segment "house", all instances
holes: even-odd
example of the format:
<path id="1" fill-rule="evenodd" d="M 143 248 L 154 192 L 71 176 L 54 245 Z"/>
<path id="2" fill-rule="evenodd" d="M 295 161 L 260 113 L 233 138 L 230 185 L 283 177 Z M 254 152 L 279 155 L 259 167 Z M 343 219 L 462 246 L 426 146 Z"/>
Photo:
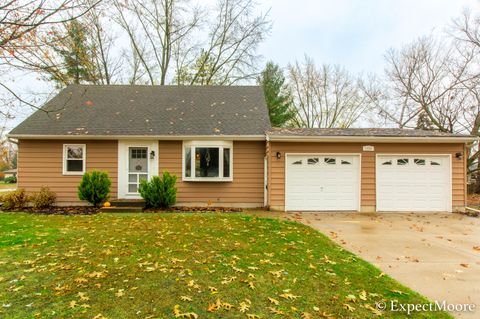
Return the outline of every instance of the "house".
<path id="1" fill-rule="evenodd" d="M 3 171 L 4 177 L 5 178 L 16 177 L 17 175 L 17 169 L 11 169 Z"/>
<path id="2" fill-rule="evenodd" d="M 112 180 L 112 199 L 139 199 L 138 188 L 140 180 L 150 178 L 166 170 L 178 176 L 178 205 L 256 207 L 268 206 L 275 210 L 336 211 L 451 211 L 464 209 L 466 201 L 466 144 L 472 141 L 474 137 L 429 131 L 392 129 L 271 129 L 262 89 L 254 86 L 98 86 L 70 85 L 9 133 L 9 137 L 18 142 L 18 186 L 32 192 L 47 184 L 57 195 L 59 204 L 68 205 L 80 203 L 77 197 L 77 186 L 83 173 L 94 169 L 107 171 Z"/>

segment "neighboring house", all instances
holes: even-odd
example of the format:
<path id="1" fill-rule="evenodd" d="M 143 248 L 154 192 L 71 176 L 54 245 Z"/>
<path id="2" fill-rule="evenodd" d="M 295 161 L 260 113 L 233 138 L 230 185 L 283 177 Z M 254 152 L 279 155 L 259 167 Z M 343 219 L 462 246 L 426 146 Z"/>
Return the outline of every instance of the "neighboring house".
<path id="1" fill-rule="evenodd" d="M 3 171 L 4 177 L 4 178 L 15 177 L 17 176 L 17 169 L 11 169 L 9 170 Z"/>
<path id="2" fill-rule="evenodd" d="M 278 210 L 381 211 L 451 211 L 464 209 L 466 200 L 466 144 L 474 139 L 468 136 L 426 131 L 391 129 L 271 129 L 264 97 L 260 87 L 245 86 L 95 86 L 72 85 L 66 88 L 39 110 L 10 132 L 9 137 L 18 140 L 18 187 L 35 192 L 44 184 L 56 192 L 60 204 L 79 204 L 77 186 L 83 173 L 94 169 L 107 171 L 112 180 L 112 199 L 138 199 L 138 181 L 157 175 L 166 170 L 178 176 L 178 205 L 258 207 L 265 206 Z"/>

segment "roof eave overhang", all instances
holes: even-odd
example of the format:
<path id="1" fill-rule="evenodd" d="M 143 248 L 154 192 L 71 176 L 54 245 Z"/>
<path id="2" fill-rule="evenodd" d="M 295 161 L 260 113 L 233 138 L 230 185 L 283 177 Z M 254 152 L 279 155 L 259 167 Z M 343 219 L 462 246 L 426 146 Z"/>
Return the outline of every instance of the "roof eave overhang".
<path id="1" fill-rule="evenodd" d="M 265 135 L 192 135 L 46 135 L 24 134 L 9 134 L 7 137 L 20 140 L 22 139 L 49 140 L 200 140 L 234 140 L 265 141 Z"/>
<path id="2" fill-rule="evenodd" d="M 439 137 L 441 136 L 432 137 L 399 136 L 392 137 L 378 136 L 277 136 L 267 135 L 267 141 L 276 142 L 354 142 L 369 143 L 367 142 L 376 143 L 469 143 L 480 140 L 476 137 L 467 137 L 463 136 L 453 137 Z"/>

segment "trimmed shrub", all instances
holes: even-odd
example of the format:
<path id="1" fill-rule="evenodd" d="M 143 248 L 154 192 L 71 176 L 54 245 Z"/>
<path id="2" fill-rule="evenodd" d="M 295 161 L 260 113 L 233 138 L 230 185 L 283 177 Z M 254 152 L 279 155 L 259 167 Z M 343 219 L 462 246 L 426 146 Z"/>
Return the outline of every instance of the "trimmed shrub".
<path id="1" fill-rule="evenodd" d="M 145 201 L 147 208 L 167 208 L 173 206 L 176 202 L 176 195 L 177 191 L 176 184 L 177 177 L 173 174 L 171 174 L 167 171 L 164 171 L 162 177 L 155 176 L 149 181 L 142 180 L 139 187 L 139 192 L 142 197 Z"/>
<path id="2" fill-rule="evenodd" d="M 4 180 L 4 183 L 8 183 L 12 184 L 17 183 L 17 179 L 16 176 L 8 176 L 10 177 L 6 177 Z"/>
<path id="3" fill-rule="evenodd" d="M 16 190 L 11 192 L 5 193 L 0 196 L 0 200 L 3 204 L 2 205 L 2 209 L 4 210 L 21 209 L 25 207 L 26 203 L 28 200 L 28 198 L 24 189 L 18 189 Z"/>
<path id="4" fill-rule="evenodd" d="M 85 200 L 95 206 L 93 207 L 98 207 L 104 202 L 108 200 L 110 191 L 111 182 L 106 172 L 99 171 L 95 171 L 88 172 L 84 174 L 80 183 L 78 187 L 78 191 L 77 193 L 80 200 Z"/>
<path id="5" fill-rule="evenodd" d="M 153 176 L 150 181 L 141 180 L 138 190 L 140 194 L 145 201 L 145 206 L 148 208 L 152 207 L 153 208 L 161 208 L 161 197 L 160 193 L 162 180 L 159 176 Z"/>
<path id="6" fill-rule="evenodd" d="M 42 186 L 39 192 L 33 193 L 30 198 L 30 200 L 33 206 L 33 208 L 38 209 L 43 209 L 53 207 L 56 200 L 56 194 L 47 187 L 46 186 Z"/>

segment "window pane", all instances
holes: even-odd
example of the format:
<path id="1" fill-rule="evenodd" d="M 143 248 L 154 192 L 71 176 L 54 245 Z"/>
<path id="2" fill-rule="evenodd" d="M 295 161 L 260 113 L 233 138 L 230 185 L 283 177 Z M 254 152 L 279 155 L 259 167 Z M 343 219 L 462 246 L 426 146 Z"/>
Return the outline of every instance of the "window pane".
<path id="1" fill-rule="evenodd" d="M 313 165 L 319 163 L 319 158 L 308 158 L 307 163 L 309 165 Z"/>
<path id="2" fill-rule="evenodd" d="M 334 158 L 324 158 L 324 162 L 329 165 L 335 165 L 336 163 L 336 159 Z"/>
<path id="3" fill-rule="evenodd" d="M 219 148 L 195 148 L 195 177 L 219 177 Z"/>
<path id="4" fill-rule="evenodd" d="M 136 183 L 137 181 L 137 174 L 129 174 L 129 178 L 128 181 L 132 183 Z"/>
<path id="5" fill-rule="evenodd" d="M 70 172 L 82 172 L 83 170 L 83 160 L 67 160 L 67 171 Z"/>
<path id="6" fill-rule="evenodd" d="M 83 159 L 83 148 L 80 146 L 67 146 L 67 159 Z"/>
<path id="7" fill-rule="evenodd" d="M 191 177 L 191 147 L 187 147 L 185 150 L 185 177 Z"/>
<path id="8" fill-rule="evenodd" d="M 146 180 L 148 180 L 148 175 L 146 174 L 142 174 L 140 175 L 139 176 L 139 181 Z"/>
<path id="9" fill-rule="evenodd" d="M 137 191 L 137 184 L 129 184 L 128 187 L 128 192 L 131 193 L 136 193 Z"/>
<path id="10" fill-rule="evenodd" d="M 407 165 L 409 163 L 409 159 L 402 158 L 404 159 L 397 159 L 397 165 Z"/>
<path id="11" fill-rule="evenodd" d="M 228 148 L 224 148 L 224 152 L 223 173 L 223 177 L 230 177 L 230 149 Z"/>
<path id="12" fill-rule="evenodd" d="M 129 147 L 129 172 L 147 172 L 148 167 L 147 152 L 147 148 L 145 147 L 139 148 L 135 148 L 131 147 L 130 149 Z"/>
<path id="13" fill-rule="evenodd" d="M 414 163 L 417 165 L 425 165 L 426 162 L 425 159 L 414 159 Z"/>

